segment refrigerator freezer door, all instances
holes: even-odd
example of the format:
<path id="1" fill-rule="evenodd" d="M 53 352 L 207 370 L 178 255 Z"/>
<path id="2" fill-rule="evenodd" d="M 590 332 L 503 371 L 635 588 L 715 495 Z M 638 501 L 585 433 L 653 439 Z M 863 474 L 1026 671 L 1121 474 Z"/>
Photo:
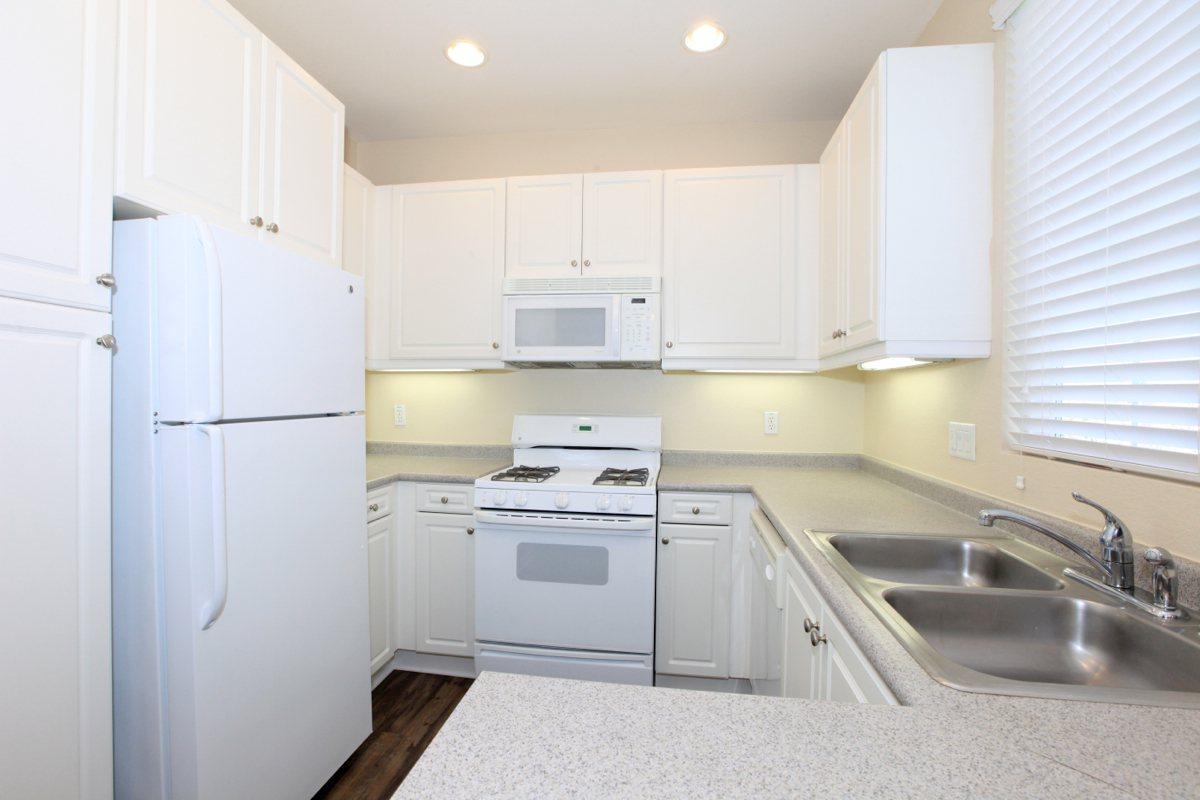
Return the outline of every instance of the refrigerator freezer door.
<path id="1" fill-rule="evenodd" d="M 162 426 L 159 436 L 162 462 L 167 714 L 168 797 L 208 800 L 241 797 L 287 800 L 312 796 L 371 731 L 363 426 L 361 415 L 322 418 L 202 425 Z"/>
<path id="2" fill-rule="evenodd" d="M 157 345 L 158 412 L 161 421 L 204 422 L 294 416 L 364 410 L 364 296 L 361 278 L 279 248 L 208 225 L 192 215 L 159 217 L 149 248 L 130 246 L 117 250 L 118 271 L 126 251 L 153 269 Z"/>

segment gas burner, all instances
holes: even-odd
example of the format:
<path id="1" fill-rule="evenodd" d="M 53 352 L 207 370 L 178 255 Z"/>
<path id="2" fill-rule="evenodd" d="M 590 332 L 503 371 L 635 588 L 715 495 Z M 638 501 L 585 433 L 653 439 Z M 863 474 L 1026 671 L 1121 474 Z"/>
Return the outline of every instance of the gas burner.
<path id="1" fill-rule="evenodd" d="M 559 472 L 559 467 L 555 466 L 539 467 L 533 467 L 517 465 L 492 476 L 492 480 L 498 481 L 539 483 L 543 482 Z"/>
<path id="2" fill-rule="evenodd" d="M 605 468 L 599 476 L 593 481 L 593 485 L 630 486 L 645 486 L 649 478 L 649 472 L 648 468 L 628 469 Z"/>

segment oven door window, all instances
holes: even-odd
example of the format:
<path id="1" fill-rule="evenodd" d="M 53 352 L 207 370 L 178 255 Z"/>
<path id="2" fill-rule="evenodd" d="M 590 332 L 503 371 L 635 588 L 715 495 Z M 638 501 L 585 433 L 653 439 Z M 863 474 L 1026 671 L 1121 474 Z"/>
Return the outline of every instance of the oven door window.
<path id="1" fill-rule="evenodd" d="M 542 348 L 547 347 L 573 347 L 604 348 L 606 344 L 609 308 L 592 306 L 575 308 L 519 308 L 515 310 L 514 328 L 515 342 L 518 347 Z"/>
<path id="2" fill-rule="evenodd" d="M 544 543 L 524 542 L 517 545 L 516 562 L 516 577 L 522 581 L 528 581 L 595 586 L 605 586 L 609 580 L 609 551 L 606 547 Z"/>

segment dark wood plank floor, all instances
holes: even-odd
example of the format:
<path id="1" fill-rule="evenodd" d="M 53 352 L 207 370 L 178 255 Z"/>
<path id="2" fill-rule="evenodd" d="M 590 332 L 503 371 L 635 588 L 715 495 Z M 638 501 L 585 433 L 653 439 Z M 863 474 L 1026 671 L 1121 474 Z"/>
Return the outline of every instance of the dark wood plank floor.
<path id="1" fill-rule="evenodd" d="M 315 796 L 324 800 L 385 800 L 393 794 L 471 685 L 472 679 L 401 671 L 394 671 L 372 692 L 373 732 Z"/>

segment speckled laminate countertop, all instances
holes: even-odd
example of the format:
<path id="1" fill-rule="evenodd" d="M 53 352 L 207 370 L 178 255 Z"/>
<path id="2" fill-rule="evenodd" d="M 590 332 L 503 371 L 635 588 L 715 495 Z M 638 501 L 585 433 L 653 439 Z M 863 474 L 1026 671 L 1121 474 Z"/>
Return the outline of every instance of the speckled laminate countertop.
<path id="1" fill-rule="evenodd" d="M 437 483 L 473 483 L 476 478 L 490 471 L 498 470 L 509 465 L 510 461 L 498 460 L 493 458 L 449 457 L 411 455 L 367 454 L 366 459 L 367 491 L 381 487 L 396 481 L 407 481 Z"/>
<path id="2" fill-rule="evenodd" d="M 1200 711 L 974 694 L 941 686 L 925 672 L 843 580 L 803 532 L 808 529 L 980 534 L 972 518 L 861 470 L 774 467 L 666 465 L 659 474 L 659 491 L 751 491 L 851 636 L 906 708 L 861 706 L 486 674 L 475 684 L 401 788 L 396 797 L 785 797 L 1104 797 L 1171 798 L 1200 797 Z"/>

